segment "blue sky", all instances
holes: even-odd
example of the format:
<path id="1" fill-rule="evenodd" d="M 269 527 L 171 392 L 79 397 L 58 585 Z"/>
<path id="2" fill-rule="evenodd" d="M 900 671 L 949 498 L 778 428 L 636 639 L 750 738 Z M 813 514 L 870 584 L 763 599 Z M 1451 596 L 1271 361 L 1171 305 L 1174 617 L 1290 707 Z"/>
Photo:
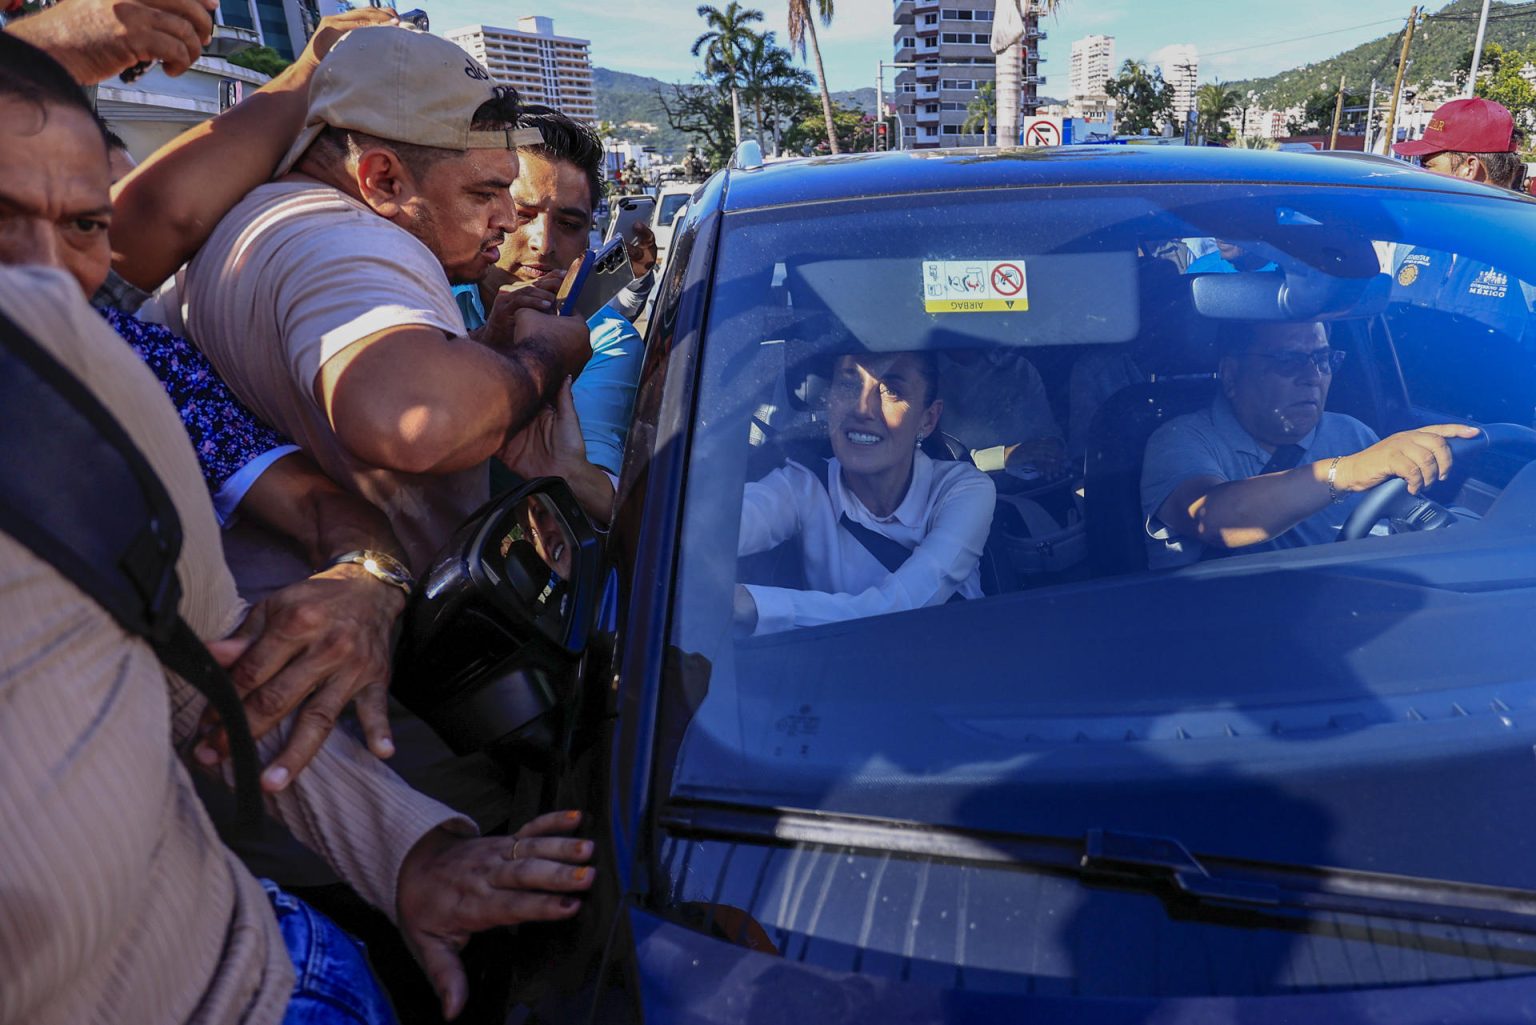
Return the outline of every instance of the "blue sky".
<path id="1" fill-rule="evenodd" d="M 1407 19 L 1408 0 L 1157 0 L 1062 0 L 1058 14 L 1041 19 L 1049 37 L 1040 45 L 1048 81 L 1042 93 L 1064 95 L 1071 40 L 1094 32 L 1115 35 L 1118 59 L 1135 58 L 1156 61 L 1166 46 L 1192 43 L 1201 54 L 1201 78 L 1230 80 L 1267 74 L 1320 59 L 1396 30 Z M 512 26 L 521 15 L 538 14 L 553 17 L 556 33 L 590 39 L 594 65 L 673 81 L 690 79 L 698 63 L 687 51 L 702 27 L 692 0 L 398 0 L 402 7 L 420 2 L 438 31 L 476 23 Z M 836 18 L 821 36 L 829 83 L 835 91 L 874 85 L 877 61 L 892 56 L 891 0 L 836 0 Z M 765 11 L 765 25 L 784 38 L 785 0 L 742 1 Z"/>

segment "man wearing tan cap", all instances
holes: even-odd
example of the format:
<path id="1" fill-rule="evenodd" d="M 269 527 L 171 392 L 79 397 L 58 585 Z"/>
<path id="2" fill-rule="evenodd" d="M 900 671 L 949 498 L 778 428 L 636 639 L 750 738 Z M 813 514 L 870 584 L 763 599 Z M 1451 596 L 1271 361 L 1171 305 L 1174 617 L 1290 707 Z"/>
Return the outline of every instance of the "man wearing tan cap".
<path id="1" fill-rule="evenodd" d="M 497 259 L 497 247 L 515 218 L 509 189 L 518 171 L 515 93 L 494 83 L 481 65 L 447 40 L 395 27 L 357 29 L 336 44 L 314 76 L 306 125 L 271 182 L 255 190 L 224 218 L 188 269 L 181 293 L 186 327 L 228 384 L 252 409 L 310 453 L 331 477 L 386 512 L 418 574 L 459 523 L 487 498 L 487 462 L 534 416 L 567 377 L 579 374 L 591 351 L 581 322 L 498 304 L 478 342 L 465 337 L 449 282 L 476 282 Z M 229 560 L 249 598 L 294 577 L 299 566 L 268 536 L 237 526 L 225 536 Z"/>
<path id="2" fill-rule="evenodd" d="M 1395 144 L 1392 148 L 1398 155 L 1414 158 L 1424 168 L 1438 174 L 1486 183 L 1520 191 L 1526 168 L 1517 153 L 1522 137 L 1509 110 L 1496 102 L 1480 98 L 1464 98 L 1447 102 L 1435 111 L 1422 138 Z"/>

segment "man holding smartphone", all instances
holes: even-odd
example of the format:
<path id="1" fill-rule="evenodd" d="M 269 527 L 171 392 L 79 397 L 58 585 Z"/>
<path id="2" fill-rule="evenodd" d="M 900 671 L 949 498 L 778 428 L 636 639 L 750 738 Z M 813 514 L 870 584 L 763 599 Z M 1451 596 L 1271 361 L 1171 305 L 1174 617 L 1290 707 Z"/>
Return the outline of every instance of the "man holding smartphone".
<path id="1" fill-rule="evenodd" d="M 475 330 L 493 304 L 502 311 L 555 309 L 555 297 L 570 266 L 586 252 L 593 210 L 602 191 L 602 142 L 591 129 L 548 107 L 526 106 L 521 124 L 542 134 L 542 143 L 519 146 L 519 175 L 511 190 L 515 211 L 514 223 L 504 240 L 496 267 L 478 285 L 455 288 L 468 328 Z M 530 447 L 538 435 L 532 434 L 503 461 L 518 461 L 519 468 L 565 476 L 590 514 L 601 508 L 604 521 L 611 506 L 615 476 L 621 464 L 643 354 L 640 334 L 612 302 L 588 319 L 592 356 L 570 390 L 587 464 L 602 472 L 602 484 L 567 450 L 562 457 L 553 444 Z M 558 401 L 546 434 L 553 439 L 561 409 Z"/>

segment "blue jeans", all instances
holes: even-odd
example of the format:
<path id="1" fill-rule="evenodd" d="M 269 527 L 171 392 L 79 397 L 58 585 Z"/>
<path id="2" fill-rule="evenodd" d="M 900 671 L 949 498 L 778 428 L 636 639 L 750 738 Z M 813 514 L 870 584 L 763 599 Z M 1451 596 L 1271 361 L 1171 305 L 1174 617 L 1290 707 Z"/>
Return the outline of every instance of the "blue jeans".
<path id="1" fill-rule="evenodd" d="M 296 972 L 296 982 L 282 1025 L 398 1025 L 395 1013 L 368 964 L 364 946 L 322 914 L 263 878 L 261 883 L 270 901 Z"/>

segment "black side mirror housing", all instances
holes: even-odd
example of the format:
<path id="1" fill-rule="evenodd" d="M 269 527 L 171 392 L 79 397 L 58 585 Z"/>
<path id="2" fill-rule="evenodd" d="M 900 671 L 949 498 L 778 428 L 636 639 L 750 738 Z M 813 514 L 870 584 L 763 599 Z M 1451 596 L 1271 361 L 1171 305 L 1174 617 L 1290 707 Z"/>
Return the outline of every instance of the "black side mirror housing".
<path id="1" fill-rule="evenodd" d="M 599 537 L 562 479 L 536 477 L 492 500 L 462 525 L 419 582 L 403 616 L 391 687 L 394 696 L 431 726 L 458 754 L 485 751 L 520 762 L 538 761 L 552 753 L 558 737 L 559 682 L 585 647 L 594 622 L 600 577 Z"/>

